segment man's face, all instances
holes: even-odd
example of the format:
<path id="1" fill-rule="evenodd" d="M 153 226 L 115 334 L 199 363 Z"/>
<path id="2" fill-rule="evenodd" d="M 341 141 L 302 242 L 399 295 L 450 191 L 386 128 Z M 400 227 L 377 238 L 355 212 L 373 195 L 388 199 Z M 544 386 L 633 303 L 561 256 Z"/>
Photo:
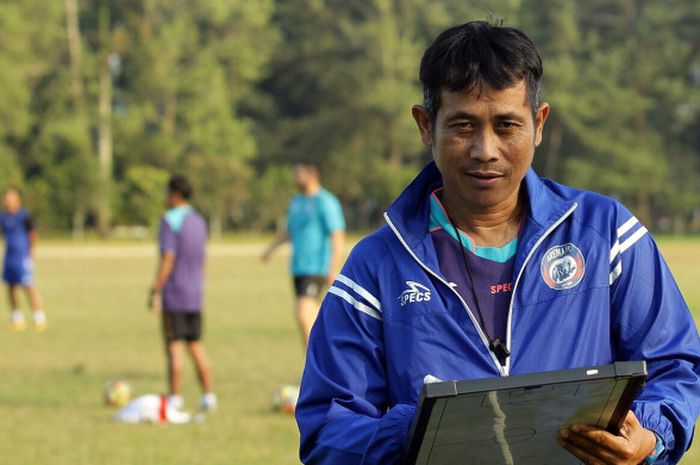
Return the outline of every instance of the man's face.
<path id="1" fill-rule="evenodd" d="M 7 190 L 3 195 L 3 205 L 4 209 L 10 213 L 14 213 L 20 209 L 21 205 L 21 200 L 19 194 L 14 190 Z"/>
<path id="2" fill-rule="evenodd" d="M 300 191 L 304 191 L 311 182 L 313 174 L 310 169 L 303 165 L 296 165 L 294 171 L 294 176 L 295 182 Z"/>
<path id="3" fill-rule="evenodd" d="M 172 192 L 168 190 L 166 190 L 166 204 L 167 208 L 173 208 L 177 206 L 178 204 L 179 194 L 175 193 L 177 192 Z"/>
<path id="4" fill-rule="evenodd" d="M 443 89 L 441 96 L 441 103 L 433 128 L 423 107 L 414 107 L 414 117 L 419 126 L 423 142 L 432 149 L 434 159 L 443 179 L 446 194 L 454 201 L 464 202 L 473 207 L 480 209 L 496 208 L 517 200 L 520 185 L 532 162 L 535 149 L 542 141 L 542 131 L 549 109 L 546 103 L 540 107 L 534 120 L 532 114 L 525 83 L 521 81 L 513 87 L 502 90 L 496 90 L 486 87 L 481 90 L 451 92 Z"/>

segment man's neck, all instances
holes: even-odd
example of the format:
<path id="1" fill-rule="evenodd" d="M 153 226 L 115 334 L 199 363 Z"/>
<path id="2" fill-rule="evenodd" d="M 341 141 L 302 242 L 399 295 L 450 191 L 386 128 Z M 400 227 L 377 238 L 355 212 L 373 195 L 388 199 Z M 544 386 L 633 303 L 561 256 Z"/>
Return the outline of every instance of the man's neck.
<path id="1" fill-rule="evenodd" d="M 302 189 L 302 194 L 306 196 L 312 196 L 318 193 L 320 189 L 321 188 L 320 183 L 316 183 L 306 186 Z"/>
<path id="2" fill-rule="evenodd" d="M 467 234 L 478 246 L 493 247 L 501 247 L 517 237 L 524 209 L 524 200 L 522 194 L 516 194 L 513 198 L 509 198 L 497 205 L 489 207 L 483 207 L 454 199 L 444 192 L 442 202 L 450 219 L 456 227 Z"/>

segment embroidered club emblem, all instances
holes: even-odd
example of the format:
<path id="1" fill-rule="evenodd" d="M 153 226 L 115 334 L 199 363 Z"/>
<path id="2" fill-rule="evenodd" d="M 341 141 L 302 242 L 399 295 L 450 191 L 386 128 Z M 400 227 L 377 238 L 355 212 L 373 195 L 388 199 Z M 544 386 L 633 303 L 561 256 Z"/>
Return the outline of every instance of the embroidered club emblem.
<path id="1" fill-rule="evenodd" d="M 563 245 L 558 245 L 551 248 L 544 254 L 541 264 L 541 271 L 542 277 L 545 282 L 551 289 L 558 290 L 564 290 L 572 288 L 580 283 L 585 273 L 585 261 L 582 253 L 573 243 L 568 243 Z"/>

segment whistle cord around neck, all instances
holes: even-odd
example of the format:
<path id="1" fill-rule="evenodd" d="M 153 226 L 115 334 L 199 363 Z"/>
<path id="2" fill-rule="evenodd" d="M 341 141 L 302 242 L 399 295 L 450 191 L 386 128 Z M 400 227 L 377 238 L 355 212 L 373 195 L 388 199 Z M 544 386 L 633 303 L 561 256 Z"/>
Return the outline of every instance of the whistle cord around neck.
<path id="1" fill-rule="evenodd" d="M 448 219 L 456 234 L 460 248 L 460 250 L 467 272 L 467 274 L 471 291 L 475 304 L 481 326 L 488 339 L 492 339 L 489 334 L 485 324 L 485 320 L 482 313 L 480 303 L 475 288 L 472 271 L 466 250 L 465 250 L 463 241 L 461 236 L 461 232 L 457 229 L 452 219 L 448 215 Z"/>
<path id="2" fill-rule="evenodd" d="M 446 215 L 449 222 L 456 234 L 467 272 L 469 283 L 479 319 L 480 325 L 489 343 L 489 348 L 497 357 L 502 366 L 505 366 L 505 360 L 511 353 L 501 339 L 495 336 L 491 337 L 486 326 L 477 293 L 475 287 L 470 261 L 462 240 L 461 233 L 457 228 L 450 216 Z"/>

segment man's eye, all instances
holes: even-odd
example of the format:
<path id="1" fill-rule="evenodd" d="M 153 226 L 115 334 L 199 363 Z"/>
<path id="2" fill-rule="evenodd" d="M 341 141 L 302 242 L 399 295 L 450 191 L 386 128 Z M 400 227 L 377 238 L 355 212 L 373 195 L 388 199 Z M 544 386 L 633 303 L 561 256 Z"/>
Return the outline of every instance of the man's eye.
<path id="1" fill-rule="evenodd" d="M 459 122 L 454 124 L 454 127 L 460 130 L 469 130 L 474 128 L 474 124 L 471 122 L 465 121 L 463 122 Z"/>
<path id="2" fill-rule="evenodd" d="M 517 125 L 516 123 L 507 121 L 503 121 L 498 123 L 498 127 L 502 129 L 511 129 L 516 127 Z"/>

